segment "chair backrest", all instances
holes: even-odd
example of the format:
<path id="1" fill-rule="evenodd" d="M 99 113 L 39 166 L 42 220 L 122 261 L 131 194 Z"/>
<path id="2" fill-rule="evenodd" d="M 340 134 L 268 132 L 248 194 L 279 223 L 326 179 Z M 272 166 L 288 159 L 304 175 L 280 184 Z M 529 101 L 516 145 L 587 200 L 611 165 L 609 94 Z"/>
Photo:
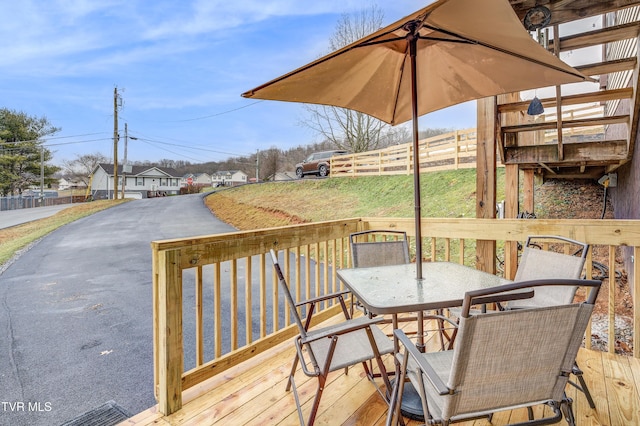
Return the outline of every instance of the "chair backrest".
<path id="1" fill-rule="evenodd" d="M 277 253 L 271 248 L 270 253 L 272 261 L 278 280 L 279 285 L 285 297 L 290 309 L 293 318 L 299 330 L 300 334 L 303 338 L 306 337 L 307 333 L 305 329 L 296 307 L 296 303 L 292 296 L 288 285 L 283 274 L 280 266 L 278 260 Z"/>
<path id="2" fill-rule="evenodd" d="M 559 236 L 530 236 L 527 240 L 516 272 L 515 281 L 534 280 L 552 278 L 577 279 L 581 277 L 589 247 L 589 245 L 578 241 Z M 578 287 L 564 287 L 544 287 L 537 290 L 533 298 L 520 301 L 509 302 L 509 307 L 538 307 L 572 303 Z M 553 250 L 562 250 L 561 253 Z M 568 250 L 569 254 L 564 254 Z"/>
<path id="3" fill-rule="evenodd" d="M 369 230 L 350 234 L 350 243 L 353 265 L 353 267 L 364 267 L 394 265 L 401 264 L 410 263 L 408 243 L 406 232 L 401 231 L 383 230 Z"/>
<path id="4" fill-rule="evenodd" d="M 452 390 L 450 398 L 446 398 L 442 407 L 442 416 L 446 419 L 454 416 L 548 400 L 561 401 L 570 374 L 597 296 L 601 281 L 581 280 L 580 284 L 592 287 L 586 303 L 575 303 L 530 309 L 498 311 L 481 315 L 470 315 L 469 310 L 474 298 L 485 297 L 489 294 L 531 287 L 535 290 L 549 286 L 574 286 L 576 280 L 536 280 L 504 285 L 502 289 L 492 289 L 470 292 L 466 294 L 447 387 Z"/>

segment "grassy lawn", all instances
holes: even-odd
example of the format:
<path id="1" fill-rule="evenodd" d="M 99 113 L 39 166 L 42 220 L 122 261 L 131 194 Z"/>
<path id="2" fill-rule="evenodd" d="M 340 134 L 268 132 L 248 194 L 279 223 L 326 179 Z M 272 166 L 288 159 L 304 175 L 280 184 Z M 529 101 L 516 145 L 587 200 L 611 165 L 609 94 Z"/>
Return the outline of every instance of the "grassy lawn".
<path id="1" fill-rule="evenodd" d="M 50 217 L 11 227 L 10 228 L 0 229 L 0 266 L 12 258 L 16 252 L 26 247 L 35 241 L 45 236 L 56 229 L 64 225 L 86 216 L 113 206 L 120 204 L 130 200 L 103 200 L 80 204 L 76 204 L 65 209 Z"/>
<path id="2" fill-rule="evenodd" d="M 366 216 L 414 217 L 413 178 L 409 175 L 324 179 L 311 179 L 250 185 L 221 190 L 207 197 L 206 202 L 210 209 L 222 220 L 242 230 L 327 220 Z M 427 217 L 475 217 L 476 169 L 425 173 L 421 175 L 422 197 L 422 216 Z M 498 169 L 498 200 L 504 199 L 504 170 Z"/>

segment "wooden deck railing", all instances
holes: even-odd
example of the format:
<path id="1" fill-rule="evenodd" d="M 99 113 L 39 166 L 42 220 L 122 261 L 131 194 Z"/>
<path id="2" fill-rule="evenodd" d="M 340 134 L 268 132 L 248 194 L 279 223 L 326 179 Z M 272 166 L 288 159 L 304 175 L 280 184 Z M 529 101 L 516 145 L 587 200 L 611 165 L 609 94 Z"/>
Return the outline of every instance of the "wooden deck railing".
<path id="1" fill-rule="evenodd" d="M 443 134 L 421 140 L 419 146 L 420 168 L 422 172 L 476 167 L 476 129 L 466 129 Z M 377 175 L 408 174 L 412 173 L 412 143 L 406 143 L 377 150 L 332 157 L 330 168 L 332 177 Z"/>
<path id="2" fill-rule="evenodd" d="M 476 128 L 450 132 L 424 139 L 419 140 L 420 172 L 476 168 L 477 145 Z M 332 157 L 330 167 L 332 177 L 411 174 L 413 169 L 412 143 L 405 143 L 381 149 Z M 576 108 L 566 108 L 562 113 L 563 121 L 579 119 L 604 117 L 604 108 L 600 105 L 589 105 Z M 587 127 L 563 129 L 563 135 L 567 138 L 578 138 L 590 140 L 597 139 L 603 139 L 605 130 L 603 125 L 596 125 Z M 557 130 L 541 130 L 540 140 L 544 139 L 544 144 L 552 144 L 557 143 Z M 536 117 L 530 117 L 531 122 L 553 122 L 557 120 L 555 111 Z"/>
<path id="3" fill-rule="evenodd" d="M 272 247 L 281 253 L 285 275 L 298 299 L 329 292 L 340 288 L 335 269 L 350 266 L 347 237 L 350 233 L 365 229 L 399 229 L 413 235 L 413 220 L 405 218 L 358 218 L 269 229 L 153 242 L 154 366 L 156 392 L 160 413 L 169 414 L 181 409 L 183 391 L 252 357 L 295 335 L 283 298 L 278 292 L 270 263 L 266 261 L 266 254 Z M 504 249 L 530 235 L 552 234 L 565 236 L 590 243 L 593 247 L 587 261 L 587 270 L 592 270 L 595 252 L 599 261 L 613 271 L 622 269 L 616 262 L 616 251 L 623 246 L 633 247 L 635 259 L 640 253 L 640 220 L 625 220 L 423 219 L 423 257 L 435 260 L 448 260 L 473 266 L 476 262 L 475 245 L 478 240 L 496 241 L 498 259 L 503 258 Z M 608 299 L 608 319 L 609 336 L 615 336 L 616 283 L 600 296 Z M 635 295 L 640 294 L 640 269 L 636 262 L 630 283 Z M 320 321 L 338 313 L 338 306 L 326 306 L 313 317 Z M 517 265 L 506 257 L 503 274 L 508 277 L 513 276 Z M 640 331 L 640 308 L 636 302 L 634 308 L 633 331 Z M 609 339 L 608 352 L 615 352 L 613 339 Z M 633 356 L 640 357 L 640 351 L 636 343 Z M 410 242 L 415 248 L 415 238 Z"/>

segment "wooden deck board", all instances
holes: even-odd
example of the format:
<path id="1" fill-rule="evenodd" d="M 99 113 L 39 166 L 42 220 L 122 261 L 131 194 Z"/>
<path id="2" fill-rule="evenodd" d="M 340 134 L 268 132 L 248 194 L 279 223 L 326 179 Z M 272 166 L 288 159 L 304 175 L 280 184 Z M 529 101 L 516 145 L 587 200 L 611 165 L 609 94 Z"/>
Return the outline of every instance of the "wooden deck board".
<path id="1" fill-rule="evenodd" d="M 183 409 L 173 415 L 164 417 L 157 412 L 157 407 L 152 407 L 120 424 L 123 425 L 299 425 L 298 417 L 292 392 L 284 391 L 294 354 L 292 342 L 285 342 L 270 351 L 227 371 L 219 377 L 214 377 L 185 392 Z M 596 410 L 590 409 L 584 395 L 571 386 L 567 386 L 567 394 L 574 400 L 573 407 L 578 425 L 603 425 L 620 426 L 640 423 L 640 360 L 591 350 L 581 349 L 578 355 L 578 363 L 596 403 Z M 334 372 L 330 377 L 320 403 L 316 424 L 323 425 L 377 426 L 385 423 L 387 408 L 372 383 L 367 380 L 363 367 L 357 366 L 350 369 L 347 376 L 342 372 Z M 527 411 L 522 409 L 511 412 L 495 413 L 492 424 L 483 419 L 458 423 L 463 426 L 499 426 L 527 419 Z M 298 371 L 296 380 L 302 401 L 305 420 L 308 415 L 317 384 Z M 426 343 L 428 349 L 437 350 L 439 344 L 432 334 Z M 392 356 L 386 356 L 385 363 L 390 367 L 393 362 Z M 422 424 L 415 421 L 406 421 L 407 426 Z M 536 413 L 540 413 L 544 408 L 536 408 Z M 385 330 L 389 331 L 391 326 L 387 325 Z M 378 379 L 377 383 L 382 386 L 382 381 Z"/>

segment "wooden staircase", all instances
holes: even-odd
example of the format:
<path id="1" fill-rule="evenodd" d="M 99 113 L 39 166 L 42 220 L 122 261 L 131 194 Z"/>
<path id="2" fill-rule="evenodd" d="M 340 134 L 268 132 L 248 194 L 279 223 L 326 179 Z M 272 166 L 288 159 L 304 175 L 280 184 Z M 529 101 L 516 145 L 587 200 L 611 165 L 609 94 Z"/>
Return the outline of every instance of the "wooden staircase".
<path id="1" fill-rule="evenodd" d="M 637 9 L 640 1 L 593 0 L 581 8 L 582 0 L 542 1 L 511 0 L 512 5 L 521 18 L 536 3 L 545 5 L 551 12 L 552 19 L 548 27 L 537 30 L 542 43 L 552 52 L 572 65 L 570 60 L 565 59 L 567 53 L 577 51 L 570 58 L 580 57 L 579 49 L 601 48 L 603 61 L 574 66 L 597 83 L 587 84 L 583 83 L 555 87 L 555 96 L 540 97 L 545 113 L 539 116 L 526 115 L 530 100 L 523 101 L 515 94 L 499 97 L 497 118 L 498 136 L 498 153 L 503 164 L 517 164 L 520 170 L 532 170 L 545 179 L 597 179 L 615 170 L 632 159 L 637 135 L 640 104 L 640 78 L 637 43 L 640 35 L 640 13 Z M 590 21 L 604 20 L 603 28 L 562 36 L 566 23 L 576 29 L 578 20 L 591 17 Z M 575 112 L 589 109 L 593 112 L 580 116 Z M 618 12 L 605 18 L 597 18 L 606 12 Z M 539 88 L 540 91 L 552 92 L 554 88 Z"/>

